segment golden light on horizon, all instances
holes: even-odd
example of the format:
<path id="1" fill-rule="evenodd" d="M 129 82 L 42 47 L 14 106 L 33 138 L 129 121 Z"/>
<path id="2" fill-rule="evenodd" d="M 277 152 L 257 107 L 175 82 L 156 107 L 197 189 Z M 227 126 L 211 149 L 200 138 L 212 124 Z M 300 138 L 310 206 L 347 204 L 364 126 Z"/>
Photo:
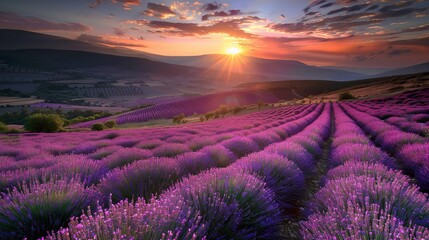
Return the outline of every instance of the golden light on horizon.
<path id="1" fill-rule="evenodd" d="M 231 47 L 227 48 L 225 52 L 226 52 L 226 54 L 234 56 L 239 54 L 242 53 L 242 49 L 238 47 Z"/>

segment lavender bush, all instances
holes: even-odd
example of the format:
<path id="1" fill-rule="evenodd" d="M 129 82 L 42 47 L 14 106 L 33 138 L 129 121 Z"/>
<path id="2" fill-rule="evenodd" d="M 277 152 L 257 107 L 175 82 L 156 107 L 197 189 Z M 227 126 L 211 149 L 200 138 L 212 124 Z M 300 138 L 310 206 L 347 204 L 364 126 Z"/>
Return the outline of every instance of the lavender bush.
<path id="1" fill-rule="evenodd" d="M 56 230 L 65 225 L 69 221 L 70 217 L 80 215 L 82 210 L 88 207 L 95 207 L 97 202 L 102 199 L 101 195 L 94 187 L 86 188 L 80 181 L 72 179 L 68 181 L 51 179 L 53 180 L 40 183 L 34 182 L 28 184 L 24 183 L 17 188 L 15 188 L 7 194 L 2 194 L 0 209 L 0 235 L 9 238 L 35 238 L 44 236 L 49 230 Z"/>

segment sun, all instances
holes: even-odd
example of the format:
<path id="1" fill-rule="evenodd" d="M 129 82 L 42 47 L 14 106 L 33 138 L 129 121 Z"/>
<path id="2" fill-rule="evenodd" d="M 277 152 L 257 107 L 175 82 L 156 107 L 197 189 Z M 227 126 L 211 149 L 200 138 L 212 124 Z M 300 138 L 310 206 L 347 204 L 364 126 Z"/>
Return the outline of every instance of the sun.
<path id="1" fill-rule="evenodd" d="M 226 49 L 226 54 L 230 55 L 234 55 L 232 56 L 240 54 L 242 51 L 242 49 L 238 47 L 230 47 Z"/>

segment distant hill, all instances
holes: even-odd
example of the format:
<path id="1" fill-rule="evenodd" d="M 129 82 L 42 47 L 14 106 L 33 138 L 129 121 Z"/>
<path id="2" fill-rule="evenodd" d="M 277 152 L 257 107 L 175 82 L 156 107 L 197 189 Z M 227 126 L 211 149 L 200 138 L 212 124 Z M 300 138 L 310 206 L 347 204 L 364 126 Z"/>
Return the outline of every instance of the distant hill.
<path id="1" fill-rule="evenodd" d="M 233 57 L 226 55 L 215 54 L 213 55 L 190 56 L 178 57 L 156 56 L 155 58 L 160 61 L 176 64 L 219 70 L 232 69 L 239 73 L 248 73 L 260 75 L 264 75 L 276 80 L 282 80 L 286 79 L 301 80 L 313 79 L 318 80 L 333 80 L 342 81 L 366 78 L 367 75 L 353 72 L 335 69 L 327 69 L 320 67 L 310 66 L 298 61 L 288 60 L 266 59 L 247 56 L 237 56 Z"/>
<path id="2" fill-rule="evenodd" d="M 105 73 L 118 75 L 152 76 L 157 75 L 162 76 L 166 76 L 183 81 L 200 81 L 207 80 L 226 83 L 226 80 L 237 83 L 249 81 L 264 81 L 267 77 L 241 73 L 235 73 L 231 74 L 214 70 L 208 70 L 195 67 L 171 64 L 138 57 L 129 57 L 82 51 L 47 49 L 24 49 L 20 50 L 10 50 L 0 51 L 0 59 L 11 65 L 50 71 L 62 71 L 66 70 L 81 71 L 88 73 L 95 73 L 94 70 Z"/>
<path id="3" fill-rule="evenodd" d="M 165 56 L 147 53 L 124 48 L 116 48 L 54 36 L 43 34 L 19 30 L 0 29 L 0 50 L 44 49 L 69 50 L 90 52 L 121 56 L 145 58 L 155 61 L 178 65 L 217 70 L 234 72 L 242 74 L 265 75 L 267 80 L 272 80 L 295 79 L 295 80 L 318 79 L 336 80 L 340 81 L 358 79 L 368 77 L 363 74 L 335 69 L 327 69 L 320 67 L 310 66 L 297 61 L 287 60 L 264 59 L 260 58 L 245 56 L 238 56 L 234 58 L 224 55 L 180 56 Z"/>
<path id="4" fill-rule="evenodd" d="M 122 56 L 132 56 L 137 57 L 150 58 L 153 54 L 133 50 L 125 48 L 117 48 L 100 45 L 56 36 L 20 30 L 6 29 L 0 29 L 0 50 L 11 50 L 34 49 L 45 49 L 68 50 L 73 50 L 91 52 L 99 53 Z"/>
<path id="5" fill-rule="evenodd" d="M 377 75 L 375 76 L 379 77 L 392 76 L 401 75 L 418 73 L 429 72 L 429 62 L 425 62 L 420 64 L 394 70 L 385 72 Z"/>
<path id="6" fill-rule="evenodd" d="M 16 50 L 0 51 L 0 59 L 1 59 L 11 64 L 16 65 L 49 70 L 87 69 L 101 67 L 108 67 L 113 69 L 131 71 L 137 71 L 145 73 L 154 73 L 164 75 L 188 75 L 191 73 L 202 72 L 201 69 L 165 63 L 150 60 L 142 58 L 118 56 L 91 52 L 64 50 L 44 49 L 25 49 L 21 50 Z"/>
<path id="7" fill-rule="evenodd" d="M 410 88 L 422 87 L 423 82 L 427 83 L 429 78 L 429 72 L 424 73 L 420 73 L 396 76 L 392 76 L 350 81 L 341 82 L 335 81 L 311 80 L 301 81 L 303 80 L 289 80 L 264 82 L 244 83 L 235 87 L 242 90 L 258 90 L 260 91 L 267 90 L 271 91 L 274 95 L 281 99 L 287 100 L 291 100 L 290 94 L 284 94 L 291 92 L 295 94 L 294 98 L 307 97 L 311 95 L 330 94 L 335 94 L 348 91 L 354 93 L 360 92 L 355 96 L 362 95 L 371 95 L 384 94 L 404 90 Z"/>
<path id="8" fill-rule="evenodd" d="M 345 81 L 363 79 L 374 77 L 381 77 L 417 73 L 429 71 L 429 62 L 385 72 L 375 75 L 366 75 L 359 71 L 355 72 L 352 68 L 338 67 L 319 67 L 307 65 L 298 61 L 288 60 L 266 59 L 247 56 L 237 56 L 233 58 L 230 56 L 218 54 L 194 56 L 164 56 L 125 48 L 105 46 L 61 37 L 38 33 L 20 30 L 0 29 L 0 50 L 44 49 L 68 50 L 89 52 L 128 57 L 143 58 L 158 62 L 214 70 L 231 71 L 242 74 L 247 74 L 265 76 L 267 81 L 274 80 L 326 80 Z"/>

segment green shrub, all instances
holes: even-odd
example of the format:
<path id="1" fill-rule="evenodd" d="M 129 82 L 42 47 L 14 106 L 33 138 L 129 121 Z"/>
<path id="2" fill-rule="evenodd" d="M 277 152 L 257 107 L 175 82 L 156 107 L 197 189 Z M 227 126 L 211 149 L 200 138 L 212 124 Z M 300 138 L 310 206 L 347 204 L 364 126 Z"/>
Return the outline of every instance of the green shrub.
<path id="1" fill-rule="evenodd" d="M 356 97 L 352 95 L 352 94 L 348 92 L 343 92 L 345 93 L 341 93 L 339 96 L 339 99 L 340 101 L 345 100 L 356 99 Z"/>
<path id="2" fill-rule="evenodd" d="M 8 133 L 13 134 L 19 133 L 21 132 L 17 129 L 13 128 L 9 130 Z"/>
<path id="3" fill-rule="evenodd" d="M 57 114 L 49 114 L 37 113 L 29 116 L 25 119 L 25 121 L 24 128 L 29 131 L 34 132 L 57 132 L 61 130 L 64 124 L 64 122 L 61 117 Z"/>
<path id="4" fill-rule="evenodd" d="M 7 126 L 8 125 L 6 125 L 2 122 L 0 122 L 0 133 L 7 133 L 9 130 Z"/>
<path id="5" fill-rule="evenodd" d="M 112 128 L 116 126 L 116 122 L 114 120 L 110 120 L 104 123 L 104 125 L 108 128 Z"/>
<path id="6" fill-rule="evenodd" d="M 101 123 L 96 123 L 92 125 L 91 130 L 96 131 L 101 131 L 105 129 L 105 125 Z"/>
<path id="7" fill-rule="evenodd" d="M 184 113 L 180 113 L 182 114 L 173 117 L 173 123 L 177 123 L 178 124 L 182 123 L 185 117 L 185 114 Z"/>

